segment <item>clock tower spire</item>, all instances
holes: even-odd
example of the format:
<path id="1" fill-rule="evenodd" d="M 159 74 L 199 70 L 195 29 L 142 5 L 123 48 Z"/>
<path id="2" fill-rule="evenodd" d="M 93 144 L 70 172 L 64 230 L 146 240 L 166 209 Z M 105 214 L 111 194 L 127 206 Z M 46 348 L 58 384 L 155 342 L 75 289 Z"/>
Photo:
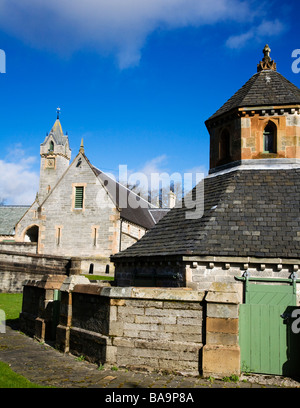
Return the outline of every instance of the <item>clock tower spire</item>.
<path id="1" fill-rule="evenodd" d="M 41 203 L 51 190 L 68 167 L 71 156 L 71 150 L 69 146 L 69 140 L 67 135 L 64 135 L 59 117 L 60 113 L 60 108 L 57 108 L 57 118 L 52 128 L 42 144 L 40 146 L 41 165 L 40 166 L 40 178 L 38 198 L 39 203 Z"/>

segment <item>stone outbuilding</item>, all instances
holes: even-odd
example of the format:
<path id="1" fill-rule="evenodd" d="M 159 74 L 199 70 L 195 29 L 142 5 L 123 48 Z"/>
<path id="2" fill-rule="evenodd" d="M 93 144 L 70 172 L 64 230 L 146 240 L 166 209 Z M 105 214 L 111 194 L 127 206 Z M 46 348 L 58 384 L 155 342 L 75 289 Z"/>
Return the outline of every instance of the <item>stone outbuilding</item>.
<path id="1" fill-rule="evenodd" d="M 206 292 L 206 337 L 202 355 L 204 372 L 222 371 L 222 364 L 257 373 L 288 375 L 299 375 L 299 337 L 296 318 L 299 312 L 299 281 L 297 277 L 300 260 L 300 90 L 277 71 L 275 62 L 270 59 L 270 49 L 267 45 L 263 50 L 264 57 L 257 67 L 257 72 L 213 115 L 205 122 L 210 135 L 210 173 L 179 206 L 173 209 L 150 231 L 139 242 L 111 257 L 115 265 L 116 286 L 136 286 L 183 287 Z M 232 288 L 225 293 L 221 291 L 227 286 Z"/>
<path id="2" fill-rule="evenodd" d="M 245 270 L 256 276 L 287 277 L 298 270 L 300 262 L 300 145 L 300 90 L 276 71 L 276 63 L 269 57 L 270 49 L 266 45 L 263 59 L 258 65 L 258 72 L 213 115 L 206 122 L 210 137 L 210 173 L 176 208 L 170 211 L 150 232 L 134 245 L 112 257 L 116 267 L 117 285 L 133 285 L 138 284 L 164 286 L 183 286 L 207 290 L 212 282 L 235 282 L 234 276 L 242 276 Z M 194 210 L 190 205 L 192 201 Z"/>

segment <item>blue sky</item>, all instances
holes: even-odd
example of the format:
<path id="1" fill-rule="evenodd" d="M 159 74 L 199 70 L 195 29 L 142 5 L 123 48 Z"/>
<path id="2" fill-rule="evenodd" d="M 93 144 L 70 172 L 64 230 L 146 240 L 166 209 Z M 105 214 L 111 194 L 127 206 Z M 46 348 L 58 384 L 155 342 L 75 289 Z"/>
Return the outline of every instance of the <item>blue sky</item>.
<path id="1" fill-rule="evenodd" d="M 6 200 L 6 204 L 31 204 L 38 189 L 39 148 L 56 119 L 56 107 L 61 107 L 60 117 L 63 130 L 68 132 L 73 159 L 78 152 L 83 137 L 86 155 L 97 168 L 117 175 L 119 165 L 127 165 L 130 172 L 207 172 L 209 167 L 209 137 L 204 122 L 256 72 L 256 66 L 263 56 L 262 49 L 268 43 L 279 72 L 299 87 L 300 75 L 292 72 L 292 50 L 300 49 L 299 22 L 299 9 L 297 1 L 217 0 L 84 0 L 54 0 L 50 1 L 30 0 L 0 0 L 0 48 L 6 53 L 6 73 L 0 73 L 1 95 L 1 112 L 0 198 Z"/>

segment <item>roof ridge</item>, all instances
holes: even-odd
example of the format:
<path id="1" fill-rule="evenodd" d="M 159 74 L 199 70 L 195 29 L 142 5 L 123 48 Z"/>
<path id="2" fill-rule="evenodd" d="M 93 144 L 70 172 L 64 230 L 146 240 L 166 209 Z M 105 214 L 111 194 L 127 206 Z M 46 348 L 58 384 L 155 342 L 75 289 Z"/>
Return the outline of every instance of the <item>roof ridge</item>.
<path id="1" fill-rule="evenodd" d="M 99 169 L 95 166 L 91 164 L 91 165 L 95 170 L 100 172 L 102 174 L 108 177 L 113 181 L 125 189 L 129 192 L 134 194 L 136 196 L 140 198 L 138 199 L 141 199 L 150 206 L 149 209 L 158 209 L 158 207 L 156 207 L 151 203 L 141 196 L 140 196 L 132 190 L 129 189 L 129 188 L 119 181 L 115 180 L 108 174 Z"/>

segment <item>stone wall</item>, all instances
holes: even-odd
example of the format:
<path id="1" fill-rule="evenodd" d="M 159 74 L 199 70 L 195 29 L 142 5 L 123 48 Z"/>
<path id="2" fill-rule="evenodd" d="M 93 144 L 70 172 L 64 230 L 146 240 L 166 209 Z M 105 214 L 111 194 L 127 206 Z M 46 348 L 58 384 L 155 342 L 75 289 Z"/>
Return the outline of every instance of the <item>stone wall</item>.
<path id="1" fill-rule="evenodd" d="M 32 279 L 40 279 L 49 274 L 67 275 L 70 274 L 83 274 L 100 275 L 110 277 L 114 277 L 114 267 L 109 258 L 98 257 L 94 258 L 65 257 L 61 256 L 40 255 L 35 253 L 36 249 L 36 244 L 32 243 L 14 243 L 6 245 L 0 245 L 0 293 L 21 293 L 23 290 L 23 282 Z"/>
<path id="2" fill-rule="evenodd" d="M 203 349 L 203 353 L 202 372 L 205 377 L 214 376 L 225 377 L 230 373 L 236 375 L 240 375 L 240 357 L 239 334 L 239 305 L 241 302 L 241 296 L 238 294 L 236 285 L 217 283 L 213 283 L 205 298 L 206 302 L 206 343 Z"/>
<path id="3" fill-rule="evenodd" d="M 288 259 L 256 258 L 249 257 L 245 258 L 233 257 L 185 257 L 184 260 L 186 263 L 186 286 L 199 290 L 208 290 L 213 283 L 217 283 L 236 284 L 240 295 L 242 292 L 243 285 L 235 279 L 241 277 L 247 272 L 248 276 L 253 278 L 282 279 L 290 279 L 293 274 L 298 272 L 300 266 L 299 259 Z M 298 304 L 300 304 L 300 284 L 297 282 L 297 294 Z"/>
<path id="4" fill-rule="evenodd" d="M 100 275 L 104 276 L 113 277 L 114 275 L 114 264 L 110 262 L 110 258 L 104 257 L 87 257 L 85 258 L 81 258 L 80 265 L 80 273 L 83 274 Z"/>
<path id="5" fill-rule="evenodd" d="M 300 267 L 299 259 L 281 259 L 245 257 L 186 256 L 176 260 L 171 260 L 166 257 L 160 257 L 150 260 L 140 258 L 130 259 L 123 261 L 115 260 L 115 281 L 117 286 L 131 286 L 135 285 L 167 287 L 188 287 L 195 290 L 203 291 L 207 291 L 213 283 L 217 282 L 237 285 L 237 290 L 242 291 L 243 285 L 235 279 L 242 277 L 246 271 L 249 276 L 258 278 L 279 279 L 290 279 L 291 275 L 298 272 Z M 297 283 L 298 301 L 300 305 L 300 285 Z"/>
<path id="6" fill-rule="evenodd" d="M 20 316 L 22 331 L 33 336 L 42 341 L 52 336 L 55 331 L 56 347 L 62 351 L 85 357 L 88 361 L 114 366 L 150 370 L 160 370 L 194 374 L 213 375 L 219 377 L 240 372 L 240 358 L 238 340 L 238 306 L 240 301 L 234 286 L 215 285 L 207 292 L 183 288 L 112 287 L 108 285 L 90 284 L 86 277 L 73 275 L 63 279 L 53 276 L 41 281 L 29 281 L 24 287 L 24 296 L 23 309 Z M 60 296 L 59 324 L 54 327 L 53 322 L 56 299 L 54 295 L 58 293 L 58 287 Z"/>
<path id="7" fill-rule="evenodd" d="M 71 258 L 47 256 L 43 256 L 35 254 L 13 252 L 11 251 L 0 251 L 0 293 L 21 293 L 23 290 L 23 282 L 29 279 L 42 279 L 46 274 L 62 275 L 66 276 L 71 271 L 74 266 L 73 260 Z"/>
<path id="8" fill-rule="evenodd" d="M 72 304 L 72 318 L 68 328 L 65 323 L 67 319 L 63 313 L 58 329 L 56 347 L 78 355 L 85 355 L 90 361 L 115 365 L 125 367 L 157 368 L 163 370 L 179 370 L 193 372 L 199 372 L 199 362 L 202 346 L 202 332 L 203 310 L 202 301 L 205 293 L 182 289 L 132 288 L 102 287 L 98 285 L 76 285 L 72 291 L 72 301 L 68 292 L 62 291 L 62 311 L 69 311 Z"/>
<path id="9" fill-rule="evenodd" d="M 63 275 L 48 275 L 39 280 L 29 280 L 24 282 L 23 299 L 22 310 L 19 321 L 21 331 L 40 340 L 42 339 L 55 340 L 56 334 L 56 327 L 58 322 L 59 308 L 59 290 L 66 277 Z"/>
<path id="10" fill-rule="evenodd" d="M 121 240 L 120 251 L 123 251 L 136 242 L 146 233 L 146 230 L 140 226 L 134 224 L 126 221 L 122 219 L 121 228 Z"/>
<path id="11" fill-rule="evenodd" d="M 36 254 L 37 252 L 37 243 L 27 242 L 0 242 L 0 251 L 8 251 L 12 252 Z"/>
<path id="12" fill-rule="evenodd" d="M 211 169 L 223 164 L 220 160 L 220 145 L 222 132 L 226 130 L 230 133 L 229 160 L 230 162 L 253 159 L 279 158 L 299 158 L 299 140 L 300 118 L 298 110 L 293 108 L 289 108 L 275 107 L 274 109 L 260 110 L 248 110 L 236 112 L 236 116 L 233 120 L 232 111 L 230 115 L 225 115 L 207 126 L 210 134 L 210 167 Z M 265 153 L 263 143 L 263 132 L 268 123 L 272 123 L 276 129 L 276 153 Z"/>

